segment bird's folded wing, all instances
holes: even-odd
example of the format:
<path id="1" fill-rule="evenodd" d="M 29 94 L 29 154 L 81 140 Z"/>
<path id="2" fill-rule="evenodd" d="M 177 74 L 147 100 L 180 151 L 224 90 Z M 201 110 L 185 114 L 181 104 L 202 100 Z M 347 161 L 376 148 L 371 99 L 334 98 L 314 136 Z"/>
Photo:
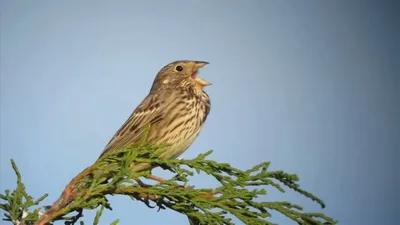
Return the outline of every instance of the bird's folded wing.
<path id="1" fill-rule="evenodd" d="M 116 133 L 107 145 L 102 153 L 99 158 L 108 153 L 116 150 L 128 147 L 133 145 L 138 144 L 142 141 L 144 131 L 148 128 L 149 124 L 151 126 L 161 120 L 165 117 L 165 109 L 168 104 L 168 98 L 171 97 L 171 93 L 167 93 L 163 93 L 155 94 L 147 96 L 131 115 L 118 131 Z"/>

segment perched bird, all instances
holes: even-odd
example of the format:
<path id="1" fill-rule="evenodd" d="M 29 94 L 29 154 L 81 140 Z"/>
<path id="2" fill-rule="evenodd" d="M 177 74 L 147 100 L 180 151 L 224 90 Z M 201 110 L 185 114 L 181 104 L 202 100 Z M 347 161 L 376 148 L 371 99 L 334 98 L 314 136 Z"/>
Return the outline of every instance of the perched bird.
<path id="1" fill-rule="evenodd" d="M 147 96 L 133 112 L 127 120 L 115 134 L 106 146 L 99 159 L 109 153 L 121 149 L 141 144 L 144 132 L 147 131 L 147 143 L 155 145 L 168 145 L 168 149 L 159 156 L 168 159 L 177 157 L 185 151 L 194 141 L 199 134 L 204 123 L 210 111 L 210 100 L 208 95 L 203 90 L 204 87 L 212 84 L 197 76 L 198 70 L 209 63 L 202 61 L 175 61 L 163 67 L 156 76 L 150 91 Z M 35 224 L 42 225 L 47 224 L 59 215 L 60 210 L 64 208 L 73 201 L 77 194 L 77 187 L 82 178 L 80 175 L 92 167 L 88 167 L 71 181 L 67 186 L 58 200 L 50 206 Z M 132 170 L 135 172 L 152 169 L 150 165 L 145 163 L 131 165 Z M 160 182 L 164 179 L 151 175 L 149 178 Z M 136 178 L 139 185 L 146 185 Z M 213 195 L 202 195 L 207 198 Z"/>
<path id="2" fill-rule="evenodd" d="M 170 146 L 160 157 L 169 159 L 178 157 L 181 154 L 192 144 L 199 134 L 205 121 L 210 111 L 210 98 L 202 88 L 212 84 L 207 81 L 197 76 L 198 70 L 209 63 L 208 62 L 183 60 L 170 63 L 162 68 L 154 79 L 153 84 L 148 95 L 134 111 L 109 142 L 100 156 L 101 157 L 110 152 L 130 146 L 138 145 L 142 141 L 144 133 L 150 124 L 150 129 L 147 134 L 147 143 L 156 145 L 161 144 Z M 132 166 L 133 171 L 138 172 L 151 169 L 149 164 L 138 164 Z M 161 181 L 164 179 L 153 176 L 150 179 Z"/>

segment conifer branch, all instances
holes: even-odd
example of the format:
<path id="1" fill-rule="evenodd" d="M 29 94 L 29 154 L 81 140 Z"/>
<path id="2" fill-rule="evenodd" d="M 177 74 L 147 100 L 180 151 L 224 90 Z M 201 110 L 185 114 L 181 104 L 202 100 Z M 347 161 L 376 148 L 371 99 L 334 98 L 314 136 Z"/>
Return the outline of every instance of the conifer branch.
<path id="1" fill-rule="evenodd" d="M 230 217 L 234 216 L 245 224 L 264 225 L 274 224 L 267 219 L 271 216 L 271 211 L 276 211 L 300 224 L 320 225 L 325 224 L 337 224 L 335 220 L 321 213 L 304 213 L 302 207 L 288 202 L 263 202 L 257 201 L 259 196 L 267 194 L 265 187 L 271 186 L 285 193 L 284 186 L 312 200 L 324 208 L 325 204 L 321 199 L 299 187 L 297 176 L 280 171 L 268 171 L 269 162 L 261 163 L 245 171 L 234 168 L 226 163 L 219 163 L 206 158 L 213 152 L 211 150 L 190 160 L 182 159 L 162 159 L 158 157 L 168 148 L 164 146 L 142 145 L 138 147 L 125 149 L 108 154 L 101 158 L 95 163 L 81 172 L 67 185 L 60 198 L 40 216 L 39 208 L 32 211 L 31 207 L 38 205 L 47 195 L 41 197 L 35 201 L 25 192 L 25 188 L 21 180 L 21 176 L 14 162 L 10 161 L 17 176 L 17 187 L 11 195 L 8 190 L 0 197 L 5 203 L 0 204 L 1 209 L 6 212 L 4 220 L 10 221 L 16 225 L 26 225 L 30 224 L 41 225 L 50 224 L 58 220 L 63 220 L 67 224 L 75 224 L 82 216 L 82 211 L 99 208 L 92 224 L 99 224 L 100 216 L 105 208 L 112 210 L 108 200 L 109 195 L 127 195 L 151 208 L 174 210 L 188 217 L 190 224 L 219 224 L 234 225 Z M 143 188 L 136 179 L 150 176 L 150 171 L 133 173 L 131 169 L 132 163 L 137 164 L 144 163 L 162 167 L 175 175 L 171 179 Z M 203 172 L 215 178 L 221 185 L 216 188 L 197 188 L 188 185 L 188 177 L 193 176 L 195 172 Z M 111 224 L 118 224 L 117 220 Z"/>

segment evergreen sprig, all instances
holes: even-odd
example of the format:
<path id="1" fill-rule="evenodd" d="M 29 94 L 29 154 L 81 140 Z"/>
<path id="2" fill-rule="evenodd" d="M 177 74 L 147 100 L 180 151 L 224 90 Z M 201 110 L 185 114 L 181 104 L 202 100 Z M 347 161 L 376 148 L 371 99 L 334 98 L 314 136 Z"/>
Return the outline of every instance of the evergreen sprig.
<path id="1" fill-rule="evenodd" d="M 211 150 L 190 160 L 182 159 L 163 159 L 159 157 L 166 150 L 167 146 L 142 145 L 138 147 L 123 149 L 104 156 L 73 179 L 67 188 L 73 188 L 73 198 L 65 206 L 56 208 L 47 219 L 51 222 L 57 220 L 63 220 L 67 224 L 75 224 L 82 216 L 82 210 L 92 210 L 98 208 L 93 224 L 99 224 L 100 217 L 105 208 L 112 210 L 108 200 L 108 196 L 117 194 L 130 196 L 134 200 L 139 201 L 152 208 L 165 209 L 170 209 L 185 215 L 189 218 L 190 224 L 220 224 L 233 225 L 232 216 L 246 224 L 258 225 L 273 224 L 269 219 L 271 210 L 276 211 L 291 219 L 299 224 L 309 225 L 336 224 L 335 220 L 321 213 L 304 213 L 302 207 L 288 202 L 263 202 L 257 201 L 260 196 L 267 194 L 265 187 L 271 186 L 284 193 L 285 186 L 316 202 L 324 209 L 325 205 L 321 199 L 299 187 L 297 176 L 280 171 L 268 171 L 269 162 L 264 162 L 244 171 L 233 167 L 226 163 L 220 163 L 206 158 L 213 152 Z M 30 207 L 36 205 L 48 195 L 44 195 L 35 202 L 26 192 L 17 168 L 12 160 L 13 167 L 17 175 L 17 187 L 11 195 L 8 190 L 5 195 L 0 195 L 1 199 L 7 201 L 0 207 L 6 212 L 5 219 L 16 224 L 22 220 L 32 222 L 38 221 L 39 212 L 37 208 L 22 219 L 23 212 L 28 212 Z M 172 172 L 174 176 L 170 179 L 157 184 L 144 186 L 137 182 L 139 178 L 145 178 L 151 176 L 149 171 L 136 173 L 132 172 L 131 165 L 143 164 L 161 167 Z M 195 172 L 199 173 L 203 172 L 216 179 L 221 185 L 216 188 L 197 188 L 188 185 L 189 179 Z M 26 196 L 26 202 L 22 201 L 22 196 Z M 118 224 L 117 220 L 111 224 Z M 68 216 L 75 212 L 74 216 Z M 35 224 L 42 224 L 40 221 Z"/>
<path id="2" fill-rule="evenodd" d="M 39 208 L 37 208 L 32 211 L 31 207 L 36 206 L 49 195 L 45 194 L 36 200 L 26 192 L 25 186 L 22 182 L 21 175 L 14 161 L 11 158 L 11 164 L 15 173 L 17 177 L 17 186 L 15 190 L 10 194 L 10 190 L 5 190 L 5 194 L 0 194 L 0 198 L 3 203 L 0 204 L 0 209 L 5 210 L 3 221 L 10 221 L 14 224 L 23 225 L 33 224 L 32 223 L 39 219 L 40 213 Z"/>

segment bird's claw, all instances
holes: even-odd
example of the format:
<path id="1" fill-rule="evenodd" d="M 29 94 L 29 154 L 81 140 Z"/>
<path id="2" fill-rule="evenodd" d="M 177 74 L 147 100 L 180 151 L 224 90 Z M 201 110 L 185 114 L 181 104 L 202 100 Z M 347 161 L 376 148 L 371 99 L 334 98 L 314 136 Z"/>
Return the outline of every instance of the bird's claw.
<path id="1" fill-rule="evenodd" d="M 138 178 L 136 179 L 135 179 L 139 186 L 143 188 L 149 188 L 153 186 L 148 184 L 147 184 L 142 181 Z"/>

